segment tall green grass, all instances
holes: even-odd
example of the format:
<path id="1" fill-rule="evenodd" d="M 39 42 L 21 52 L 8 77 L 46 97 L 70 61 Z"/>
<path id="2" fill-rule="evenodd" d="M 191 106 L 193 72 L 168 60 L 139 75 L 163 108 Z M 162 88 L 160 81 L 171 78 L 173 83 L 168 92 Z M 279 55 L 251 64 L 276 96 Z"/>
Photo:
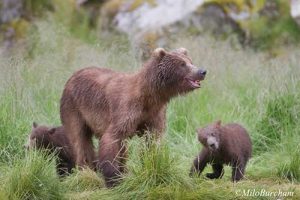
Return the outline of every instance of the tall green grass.
<path id="1" fill-rule="evenodd" d="M 287 93 L 275 95 L 270 99 L 266 101 L 266 110 L 261 120 L 257 122 L 256 129 L 260 134 L 260 135 L 255 142 L 259 145 L 257 150 L 265 150 L 274 146 L 281 143 L 281 141 L 286 139 L 290 137 L 295 134 L 295 128 L 297 128 L 297 122 L 299 122 L 300 113 L 297 111 L 300 105 L 299 95 L 297 94 L 290 93 L 290 91 L 285 92 Z"/>
<path id="2" fill-rule="evenodd" d="M 2 199 L 29 199 L 27 200 L 36 199 L 62 199 L 63 197 L 64 188 L 59 180 L 58 176 L 56 175 L 55 164 L 54 160 L 42 153 L 38 152 L 29 152 L 24 159 L 18 159 L 13 163 L 13 167 L 11 166 L 6 166 L 2 168 L 4 174 L 1 178 L 1 186 L 0 193 L 5 197 Z"/>
<path id="3" fill-rule="evenodd" d="M 280 177 L 283 177 L 288 179 L 292 181 L 300 182 L 300 151 L 298 147 L 294 152 L 291 153 L 291 156 L 286 163 L 281 163 L 281 165 L 277 168 L 277 172 Z"/>
<path id="4" fill-rule="evenodd" d="M 170 148 L 165 144 L 159 144 L 155 142 L 151 142 L 148 144 L 144 141 L 139 140 L 134 140 L 128 147 L 132 150 L 130 153 L 131 156 L 127 164 L 128 169 L 128 173 L 123 176 L 121 185 L 114 190 L 121 195 L 128 195 L 125 199 L 143 199 L 147 197 L 149 192 L 154 188 L 166 186 L 180 186 L 182 187 L 190 185 L 190 181 L 188 177 L 181 171 L 177 156 L 171 153 Z"/>
<path id="5" fill-rule="evenodd" d="M 265 55 L 246 50 L 238 49 L 233 50 L 227 42 L 216 42 L 208 38 L 204 38 L 179 36 L 170 47 L 171 49 L 183 46 L 188 49 L 194 63 L 208 70 L 207 78 L 202 84 L 202 88 L 187 95 L 176 98 L 170 102 L 167 113 L 167 130 L 160 145 L 154 144 L 147 146 L 142 138 L 134 138 L 129 141 L 129 158 L 127 162 L 128 171 L 122 178 L 121 184 L 112 190 L 105 188 L 101 174 L 89 170 L 79 171 L 75 170 L 71 176 L 59 180 L 55 173 L 54 160 L 38 153 L 26 153 L 23 146 L 31 129 L 32 122 L 36 121 L 42 124 L 59 125 L 59 100 L 65 83 L 73 72 L 83 67 L 92 65 L 109 67 L 121 71 L 135 71 L 141 66 L 141 61 L 135 57 L 136 49 L 133 49 L 128 41 L 122 37 L 114 37 L 114 43 L 99 39 L 92 43 L 88 43 L 70 35 L 69 31 L 51 17 L 36 23 L 31 35 L 19 49 L 10 57 L 3 53 L 0 56 L 0 184 L 0 199 L 135 199 L 139 198 L 156 199 L 256 199 L 235 194 L 238 189 L 257 189 L 295 191 L 295 199 L 300 198 L 299 175 L 299 154 L 295 154 L 300 138 L 299 114 L 300 110 L 300 85 L 299 50 L 291 49 L 288 54 L 269 60 Z M 247 167 L 245 180 L 235 184 L 230 183 L 231 171 L 229 167 L 225 167 L 225 174 L 222 180 L 208 180 L 203 176 L 192 178 L 188 176 L 193 159 L 202 148 L 197 140 L 195 129 L 220 119 L 224 122 L 240 122 L 248 131 L 253 142 L 254 154 Z M 211 171 L 209 165 L 204 173 Z"/>

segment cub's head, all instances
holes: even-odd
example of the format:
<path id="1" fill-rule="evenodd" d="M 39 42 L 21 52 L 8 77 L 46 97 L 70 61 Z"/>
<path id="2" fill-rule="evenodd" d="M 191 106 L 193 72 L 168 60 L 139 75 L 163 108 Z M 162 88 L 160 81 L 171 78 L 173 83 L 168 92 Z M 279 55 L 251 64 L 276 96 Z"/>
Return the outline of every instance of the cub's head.
<path id="1" fill-rule="evenodd" d="M 200 88 L 200 81 L 204 80 L 206 74 L 206 70 L 200 68 L 195 66 L 192 61 L 188 54 L 187 50 L 184 48 L 180 48 L 173 51 L 169 52 L 161 48 L 156 48 L 152 54 L 151 62 L 150 63 L 151 71 L 149 71 L 149 75 L 152 81 L 157 89 L 161 89 L 165 92 L 172 93 L 169 95 L 173 95 L 182 94 L 191 91 L 195 89 Z"/>
<path id="2" fill-rule="evenodd" d="M 220 147 L 220 141 L 221 129 L 220 131 L 221 126 L 221 122 L 220 120 L 204 128 L 201 128 L 197 130 L 198 138 L 199 142 L 201 142 L 204 146 L 212 151 L 217 151 Z"/>
<path id="3" fill-rule="evenodd" d="M 46 126 L 39 125 L 35 122 L 33 122 L 32 126 L 32 130 L 29 136 L 28 135 L 28 140 L 25 146 L 27 149 L 36 147 L 39 148 L 46 148 L 51 147 L 51 135 L 53 135 L 55 131 L 55 128 L 50 128 Z"/>

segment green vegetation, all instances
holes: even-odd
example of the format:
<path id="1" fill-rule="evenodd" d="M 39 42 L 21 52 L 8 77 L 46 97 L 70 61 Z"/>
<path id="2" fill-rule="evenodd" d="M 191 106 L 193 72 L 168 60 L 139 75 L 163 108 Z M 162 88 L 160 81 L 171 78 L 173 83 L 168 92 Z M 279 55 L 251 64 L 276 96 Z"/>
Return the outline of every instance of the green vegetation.
<path id="1" fill-rule="evenodd" d="M 133 152 L 130 152 L 130 157 L 128 163 L 129 173 L 124 175 L 123 180 L 123 184 L 116 188 L 115 192 L 126 199 L 142 199 L 147 197 L 151 197 L 151 189 L 155 188 L 172 187 L 178 187 L 191 186 L 191 183 L 189 179 L 181 170 L 178 166 L 180 165 L 179 158 L 175 158 L 179 155 L 173 155 L 170 149 L 167 144 L 163 144 L 159 145 L 155 143 L 149 144 L 151 145 L 146 145 L 145 140 L 139 140 L 133 141 L 130 145 L 130 147 Z"/>
<path id="2" fill-rule="evenodd" d="M 70 30 L 56 21 L 55 17 L 50 17 L 36 22 L 24 47 L 16 48 L 12 58 L 3 52 L 0 56 L 0 191 L 0 199 L 203 199 L 270 199 L 270 197 L 243 196 L 241 191 L 250 189 L 272 191 L 294 192 L 293 196 L 284 199 L 300 199 L 299 170 L 299 157 L 300 125 L 299 121 L 300 105 L 300 86 L 299 49 L 290 49 L 288 54 L 269 60 L 262 54 L 244 50 L 232 50 L 227 42 L 216 42 L 208 38 L 194 37 L 182 37 L 173 43 L 170 49 L 183 46 L 188 49 L 194 63 L 205 67 L 208 71 L 207 79 L 203 81 L 202 88 L 183 97 L 179 97 L 171 101 L 168 110 L 168 127 L 165 135 L 160 144 L 145 145 L 144 138 L 134 138 L 128 142 L 129 146 L 128 172 L 124 176 L 121 184 L 113 189 L 105 189 L 101 174 L 88 170 L 81 171 L 75 170 L 74 174 L 61 180 L 56 176 L 53 158 L 34 151 L 28 153 L 23 147 L 33 121 L 50 125 L 59 125 L 59 101 L 65 82 L 75 70 L 89 65 L 106 66 L 123 71 L 135 71 L 141 66 L 141 62 L 135 58 L 135 51 L 130 46 L 128 41 L 122 37 L 112 36 L 114 43 L 109 40 L 96 39 L 91 43 L 70 34 Z M 254 154 L 249 163 L 245 180 L 235 184 L 230 182 L 231 171 L 229 167 L 225 167 L 225 174 L 222 180 L 207 180 L 203 175 L 199 178 L 188 176 L 192 161 L 202 147 L 196 139 L 195 129 L 219 119 L 227 122 L 237 122 L 242 124 L 248 129 L 253 142 Z M 204 173 L 210 171 L 209 166 Z"/>
<path id="3" fill-rule="evenodd" d="M 285 163 L 280 166 L 279 165 L 278 172 L 279 176 L 286 178 L 292 181 L 300 182 L 300 153 L 298 148 L 296 151 L 297 152 L 293 152 L 288 162 L 289 163 Z"/>
<path id="4" fill-rule="evenodd" d="M 4 199 L 62 199 L 64 189 L 56 174 L 55 165 L 51 156 L 48 157 L 42 153 L 36 152 L 29 152 L 24 159 L 20 159 L 13 162 L 13 167 L 9 166 L 6 166 L 1 169 L 5 172 L 5 176 L 1 178 L 1 188 L 0 192 Z"/>
<path id="5" fill-rule="evenodd" d="M 290 2 L 285 0 L 262 0 L 258 1 L 240 0 L 205 0 L 209 3 L 214 3 L 219 5 L 223 7 L 225 11 L 229 13 L 233 11 L 246 12 L 250 14 L 249 18 L 237 21 L 243 31 L 245 32 L 245 44 L 257 50 L 266 50 L 270 51 L 274 55 L 278 54 L 278 49 L 280 49 L 282 45 L 286 45 L 295 44 L 299 43 L 300 35 L 300 28 L 292 18 L 290 15 Z"/>
<path id="6" fill-rule="evenodd" d="M 298 95 L 288 94 L 290 93 L 284 93 L 279 96 L 275 96 L 270 100 L 266 104 L 266 110 L 264 115 L 262 119 L 257 124 L 256 130 L 263 136 L 256 141 L 261 144 L 258 146 L 262 149 L 271 147 L 277 144 L 282 140 L 289 136 L 289 134 L 294 134 L 295 132 L 296 124 L 299 118 L 299 113 L 294 111 L 300 106 L 300 103 Z M 292 129 L 294 131 L 288 131 Z"/>

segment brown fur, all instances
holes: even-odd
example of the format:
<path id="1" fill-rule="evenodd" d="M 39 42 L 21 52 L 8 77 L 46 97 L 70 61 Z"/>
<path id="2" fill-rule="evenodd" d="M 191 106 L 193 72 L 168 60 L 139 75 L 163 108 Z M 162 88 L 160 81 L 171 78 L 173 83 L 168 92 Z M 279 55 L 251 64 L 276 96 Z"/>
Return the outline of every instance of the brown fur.
<path id="1" fill-rule="evenodd" d="M 202 150 L 199 155 L 195 158 L 193 166 L 191 170 L 191 174 L 196 172 L 199 174 L 203 171 L 207 164 L 207 162 L 211 164 L 213 169 L 213 173 L 208 173 L 206 176 L 211 179 L 216 178 L 221 178 L 223 174 L 223 164 L 232 166 L 232 181 L 238 181 L 243 178 L 245 172 L 245 168 L 248 161 L 251 156 L 252 152 L 252 146 L 250 138 L 247 132 L 241 125 L 235 123 L 227 124 L 221 127 L 221 121 L 217 122 L 197 131 L 199 140 L 204 146 Z M 212 138 L 216 138 L 215 140 Z"/>
<path id="2" fill-rule="evenodd" d="M 167 104 L 172 97 L 194 90 L 198 87 L 193 85 L 190 80 L 203 80 L 206 72 L 195 67 L 187 54 L 186 50 L 182 48 L 172 52 L 167 52 L 161 48 L 157 48 L 150 59 L 138 72 L 132 73 L 126 73 L 116 72 L 110 69 L 93 67 L 86 68 L 75 72 L 66 84 L 61 100 L 61 119 L 67 134 L 75 148 L 76 162 L 79 166 L 97 167 L 103 173 L 108 187 L 113 186 L 116 182 L 114 179 L 123 171 L 123 167 L 126 157 L 126 148 L 122 142 L 124 139 L 129 138 L 137 134 L 142 135 L 147 130 L 154 133 L 159 139 L 165 128 L 165 121 Z M 99 138 L 99 152 L 96 161 L 96 166 L 93 166 L 94 157 L 92 139 L 93 134 Z"/>
<path id="3" fill-rule="evenodd" d="M 27 148 L 35 148 L 39 149 L 48 150 L 49 153 L 54 153 L 54 151 L 57 155 L 57 171 L 60 176 L 63 176 L 69 173 L 71 173 L 72 168 L 76 167 L 75 166 L 74 158 L 69 141 L 65 134 L 64 129 L 62 126 L 52 128 L 45 126 L 38 125 L 34 122 L 30 136 L 29 134 L 28 142 L 26 145 Z"/>

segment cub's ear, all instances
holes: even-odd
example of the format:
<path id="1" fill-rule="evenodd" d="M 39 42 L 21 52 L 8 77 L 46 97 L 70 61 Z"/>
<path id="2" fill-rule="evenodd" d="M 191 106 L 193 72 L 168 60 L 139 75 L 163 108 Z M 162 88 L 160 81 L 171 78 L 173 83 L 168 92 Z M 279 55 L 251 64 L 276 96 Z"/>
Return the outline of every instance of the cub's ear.
<path id="1" fill-rule="evenodd" d="M 221 126 L 221 120 L 219 120 L 215 122 L 215 126 L 218 128 L 222 127 Z"/>
<path id="2" fill-rule="evenodd" d="M 182 47 L 181 48 L 174 50 L 177 52 L 182 54 L 187 55 L 188 53 L 187 49 L 186 49 Z"/>
<path id="3" fill-rule="evenodd" d="M 155 57 L 162 59 L 167 53 L 163 48 L 157 48 L 153 51 L 152 55 Z"/>
<path id="4" fill-rule="evenodd" d="M 56 131 L 56 128 L 52 128 L 47 132 L 51 135 Z"/>
<path id="5" fill-rule="evenodd" d="M 39 125 L 35 122 L 33 122 L 32 127 L 33 128 L 37 128 L 38 126 Z"/>

